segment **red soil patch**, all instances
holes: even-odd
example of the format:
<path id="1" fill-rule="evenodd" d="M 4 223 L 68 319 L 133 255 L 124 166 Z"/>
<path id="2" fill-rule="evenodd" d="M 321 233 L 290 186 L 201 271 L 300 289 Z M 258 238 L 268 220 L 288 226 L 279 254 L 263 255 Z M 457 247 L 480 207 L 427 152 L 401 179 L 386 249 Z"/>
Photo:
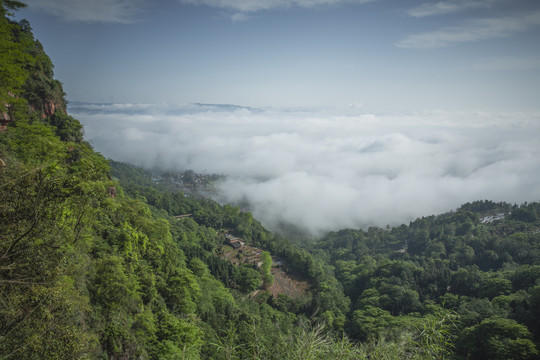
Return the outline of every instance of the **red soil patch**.
<path id="1" fill-rule="evenodd" d="M 296 298 L 300 297 L 306 293 L 309 289 L 310 285 L 306 282 L 292 276 L 292 274 L 288 274 L 280 268 L 273 267 L 271 271 L 274 277 L 274 281 L 272 285 L 269 290 L 274 297 L 277 297 L 278 294 L 284 294 L 291 298 Z"/>
<path id="2" fill-rule="evenodd" d="M 283 294 L 291 298 L 297 298 L 302 296 L 310 289 L 310 284 L 298 276 L 289 272 L 282 266 L 276 266 L 272 265 L 271 272 L 274 277 L 274 281 L 271 287 L 268 289 L 275 298 L 279 294 Z M 234 249 L 227 245 L 221 245 L 219 253 L 219 257 L 232 263 L 237 266 L 241 264 L 248 264 L 257 266 L 257 264 L 261 261 L 260 256 L 263 250 L 262 249 L 250 246 L 245 246 L 238 249 Z"/>

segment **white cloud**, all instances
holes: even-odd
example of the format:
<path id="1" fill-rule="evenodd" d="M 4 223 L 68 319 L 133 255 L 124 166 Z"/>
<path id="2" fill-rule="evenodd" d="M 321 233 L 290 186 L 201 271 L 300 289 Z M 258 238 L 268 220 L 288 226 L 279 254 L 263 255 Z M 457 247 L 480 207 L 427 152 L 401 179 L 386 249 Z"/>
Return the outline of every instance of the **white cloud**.
<path id="1" fill-rule="evenodd" d="M 29 5 L 30 9 L 34 9 L 46 12 L 60 17 L 67 21 L 74 22 L 91 22 L 114 23 L 131 23 L 136 21 L 136 16 L 140 13 L 148 0 L 52 0 L 26 0 L 25 2 Z"/>
<path id="2" fill-rule="evenodd" d="M 240 22 L 245 21 L 251 18 L 244 13 L 240 12 L 237 13 L 235 13 L 229 16 L 233 22 Z"/>
<path id="3" fill-rule="evenodd" d="M 439 30 L 426 32 L 409 36 L 397 43 L 397 46 L 405 48 L 437 48 L 450 46 L 457 43 L 468 42 L 507 37 L 517 33 L 540 25 L 540 11 L 530 13 L 496 18 L 485 18 L 469 20 L 458 26 L 447 27 Z"/>
<path id="4" fill-rule="evenodd" d="M 474 69 L 485 70 L 517 70 L 540 69 L 540 58 L 521 58 L 513 56 L 505 56 L 507 57 L 502 57 L 486 59 L 477 62 L 471 65 Z"/>
<path id="5" fill-rule="evenodd" d="M 452 210 L 463 203 L 480 199 L 515 202 L 540 200 L 540 144 L 537 138 L 540 128 L 540 114 L 508 114 L 432 112 L 397 116 L 364 114 L 354 109 L 333 113 L 260 110 L 214 106 L 156 108 L 139 116 L 131 112 L 119 113 L 117 105 L 112 111 L 73 113 L 84 123 L 86 136 L 99 152 L 114 159 L 150 166 L 162 166 L 228 175 L 228 179 L 219 185 L 223 200 L 232 202 L 248 200 L 255 216 L 271 227 L 280 222 L 286 221 L 316 233 L 348 227 L 407 223 L 417 217 Z"/>
<path id="6" fill-rule="evenodd" d="M 361 4 L 373 1 L 375 0 L 178 0 L 184 4 L 201 5 L 224 9 L 232 10 L 243 13 L 254 12 L 273 9 L 294 7 L 313 8 L 323 6 L 337 6 L 351 4 Z"/>
<path id="7" fill-rule="evenodd" d="M 419 18 L 436 15 L 442 15 L 454 13 L 476 8 L 483 8 L 490 7 L 495 1 L 485 0 L 478 1 L 470 0 L 451 0 L 449 1 L 441 1 L 434 3 L 425 3 L 418 6 L 407 11 L 408 15 Z"/>
<path id="8" fill-rule="evenodd" d="M 76 22 L 131 23 L 137 21 L 138 16 L 146 6 L 150 6 L 151 2 L 146 0 L 32 0 L 27 0 L 26 2 L 31 8 L 49 13 L 60 17 L 67 21 Z M 367 3 L 376 0 L 177 0 L 182 4 L 207 6 L 232 11 L 232 13 L 225 15 L 235 22 L 246 20 L 252 18 L 246 14 L 266 10 L 295 7 L 310 8 L 325 6 L 336 6 Z"/>

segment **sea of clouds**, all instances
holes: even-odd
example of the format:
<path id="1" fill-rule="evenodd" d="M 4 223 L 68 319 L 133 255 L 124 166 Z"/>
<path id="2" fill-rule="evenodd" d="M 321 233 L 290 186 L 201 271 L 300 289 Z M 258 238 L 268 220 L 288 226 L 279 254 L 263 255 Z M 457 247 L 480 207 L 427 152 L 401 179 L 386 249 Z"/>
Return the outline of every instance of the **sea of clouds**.
<path id="1" fill-rule="evenodd" d="M 226 179 L 218 184 L 221 202 L 248 202 L 255 217 L 271 228 L 282 222 L 293 224 L 314 234 L 351 227 L 398 225 L 419 217 L 453 210 L 465 202 L 485 199 L 515 203 L 540 200 L 540 113 L 503 113 L 434 111 L 405 114 L 367 114 L 354 107 L 328 110 L 284 109 L 259 109 L 229 105 L 192 104 L 187 105 L 119 104 L 95 104 L 73 103 L 69 111 L 84 124 L 86 137 L 97 151 L 112 159 L 150 167 L 161 167 L 227 175 Z"/>

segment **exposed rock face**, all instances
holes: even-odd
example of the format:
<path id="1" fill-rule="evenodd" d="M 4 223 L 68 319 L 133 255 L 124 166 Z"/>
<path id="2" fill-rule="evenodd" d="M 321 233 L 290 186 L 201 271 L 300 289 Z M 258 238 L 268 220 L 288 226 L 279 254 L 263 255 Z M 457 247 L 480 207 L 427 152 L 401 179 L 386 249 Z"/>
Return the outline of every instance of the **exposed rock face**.
<path id="1" fill-rule="evenodd" d="M 41 116 L 43 119 L 48 118 L 54 115 L 57 111 L 62 110 L 66 113 L 66 108 L 64 104 L 58 104 L 53 100 L 46 100 L 44 103 Z M 0 110 L 0 131 L 4 131 L 7 130 L 7 126 L 9 122 L 14 121 L 10 114 L 8 110 L 8 105 L 4 104 L 4 111 Z M 35 106 L 29 105 L 30 111 L 34 111 L 39 110 L 34 107 Z"/>
<path id="2" fill-rule="evenodd" d="M 55 114 L 58 108 L 59 108 L 55 103 L 54 101 L 50 100 L 49 100 L 44 103 L 44 107 L 42 116 L 43 118 L 47 118 Z"/>
<path id="3" fill-rule="evenodd" d="M 0 131 L 5 131 L 7 128 L 7 124 L 12 120 L 10 115 L 9 115 L 7 111 L 0 113 Z"/>
<path id="4" fill-rule="evenodd" d="M 57 111 L 62 110 L 66 113 L 66 109 L 63 104 L 59 104 L 54 100 L 45 100 L 43 103 L 41 111 L 41 117 L 44 119 L 50 117 L 56 113 Z M 39 111 L 39 104 L 38 106 L 30 104 L 29 107 L 31 112 L 35 111 Z"/>

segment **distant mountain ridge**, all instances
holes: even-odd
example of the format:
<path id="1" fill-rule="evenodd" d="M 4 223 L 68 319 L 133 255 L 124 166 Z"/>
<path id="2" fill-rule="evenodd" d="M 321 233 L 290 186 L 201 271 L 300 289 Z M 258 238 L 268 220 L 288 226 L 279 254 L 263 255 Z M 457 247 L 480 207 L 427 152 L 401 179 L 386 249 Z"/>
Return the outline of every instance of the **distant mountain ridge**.
<path id="1" fill-rule="evenodd" d="M 229 104 L 213 104 L 199 103 L 177 104 L 157 104 L 135 103 L 98 103 L 78 101 L 73 101 L 69 103 L 69 111 L 73 113 L 99 114 L 103 113 L 144 114 L 153 114 L 160 113 L 172 115 L 179 115 L 188 114 L 211 111 L 212 112 L 228 112 L 245 110 L 255 113 L 263 110 L 252 107 Z"/>

